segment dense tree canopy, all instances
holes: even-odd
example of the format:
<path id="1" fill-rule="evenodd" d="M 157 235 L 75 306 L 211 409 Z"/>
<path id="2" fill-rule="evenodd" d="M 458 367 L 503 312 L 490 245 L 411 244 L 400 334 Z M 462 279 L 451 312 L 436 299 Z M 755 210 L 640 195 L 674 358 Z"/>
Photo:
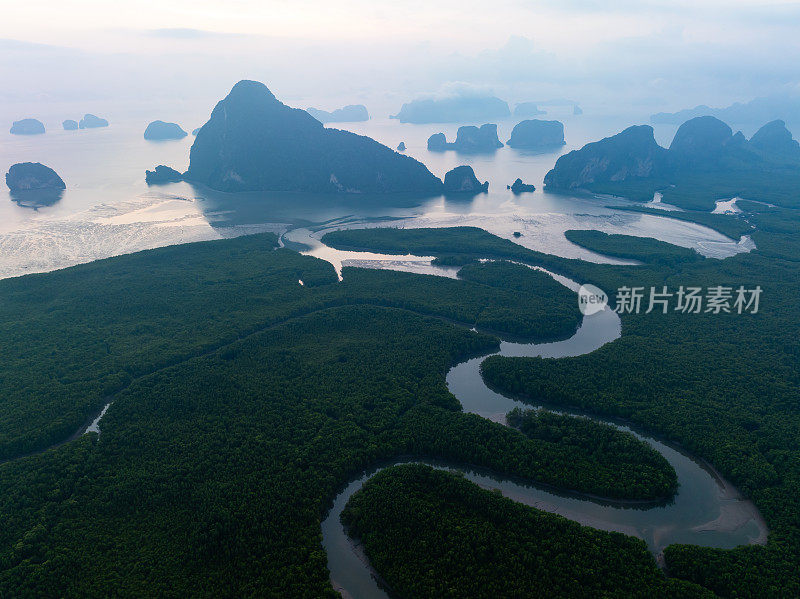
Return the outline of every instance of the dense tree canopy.
<path id="1" fill-rule="evenodd" d="M 172 247 L 100 261 L 52 273 L 0 281 L 0 322 L 5 360 L 1 367 L 5 392 L 0 405 L 3 456 L 11 459 L 0 465 L 0 596 L 333 596 L 320 539 L 320 523 L 338 489 L 350 477 L 382 460 L 405 456 L 430 457 L 489 468 L 501 474 L 521 476 L 569 490 L 621 498 L 660 498 L 673 491 L 674 471 L 644 446 L 640 453 L 611 428 L 606 453 L 592 446 L 582 422 L 560 421 L 557 430 L 573 429 L 574 443 L 557 443 L 550 433 L 522 432 L 463 412 L 444 382 L 447 369 L 465 356 L 497 350 L 498 338 L 469 330 L 475 324 L 535 338 L 572 334 L 578 321 L 575 299 L 544 275 L 519 265 L 492 263 L 470 265 L 461 281 L 414 274 L 346 268 L 339 283 L 331 264 L 275 247 L 272 234 Z M 13 455 L 63 441 L 107 402 L 113 402 L 100 423 L 101 435 L 89 434 L 33 456 L 13 459 Z"/>
<path id="2" fill-rule="evenodd" d="M 0 281 L 0 340 L 4 358 L 0 364 L 4 392 L 0 398 L 0 461 L 40 449 L 65 439 L 107 402 L 105 398 L 144 374 L 213 349 L 289 318 L 330 306 L 363 303 L 406 308 L 506 333 L 540 339 L 569 335 L 577 325 L 579 315 L 574 306 L 564 307 L 567 292 L 556 283 L 540 280 L 509 289 L 485 277 L 474 282 L 382 271 L 347 269 L 344 283 L 339 286 L 331 264 L 284 249 L 273 250 L 276 236 L 268 234 L 227 241 L 181 245 L 105 260 L 55 272 Z M 496 268 L 488 264 L 477 271 L 495 272 Z"/>
<path id="3" fill-rule="evenodd" d="M 628 259 L 636 259 L 648 263 L 671 265 L 682 262 L 689 262 L 703 259 L 697 251 L 652 239 L 625 235 L 612 235 L 598 231 L 590 230 L 567 230 L 564 235 L 569 241 L 598 253 Z"/>

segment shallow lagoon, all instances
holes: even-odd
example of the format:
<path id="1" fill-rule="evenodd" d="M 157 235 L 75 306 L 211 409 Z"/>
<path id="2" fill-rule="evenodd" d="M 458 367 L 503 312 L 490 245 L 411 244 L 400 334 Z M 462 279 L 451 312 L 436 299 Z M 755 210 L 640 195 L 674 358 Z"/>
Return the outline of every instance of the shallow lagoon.
<path id="1" fill-rule="evenodd" d="M 615 211 L 607 207 L 626 201 L 573 194 L 563 195 L 541 192 L 543 178 L 561 153 L 622 128 L 625 124 L 581 117 L 564 117 L 568 145 L 548 153 L 527 153 L 505 147 L 489 154 L 428 153 L 425 142 L 431 133 L 442 131 L 453 137 L 455 125 L 406 125 L 386 118 L 338 126 L 372 136 L 392 147 L 405 140 L 408 154 L 420 160 L 439 176 L 458 164 L 471 164 L 479 178 L 490 181 L 489 193 L 472 197 L 336 196 L 279 193 L 223 194 L 181 183 L 147 188 L 143 172 L 161 163 L 185 170 L 193 137 L 164 143 L 143 140 L 141 118 L 112 119 L 110 128 L 63 132 L 51 124 L 45 136 L 19 137 L 0 131 L 0 170 L 20 161 L 39 161 L 55 168 L 69 186 L 61 199 L 52 205 L 32 206 L 16 203 L 5 188 L 0 189 L 0 278 L 50 270 L 101 258 L 160 246 L 265 231 L 283 232 L 298 227 L 390 226 L 423 227 L 474 225 L 509 239 L 515 231 L 523 234 L 516 241 L 530 248 L 563 256 L 598 261 L 609 261 L 570 243 L 563 236 L 563 231 L 572 228 L 655 237 L 720 258 L 752 247 L 736 243 L 707 228 L 653 216 Z M 518 177 L 537 186 L 537 192 L 514 195 L 506 187 Z M 499 135 L 504 142 L 515 122 L 499 122 Z M 665 128 L 658 136 L 668 141 L 671 131 Z"/>

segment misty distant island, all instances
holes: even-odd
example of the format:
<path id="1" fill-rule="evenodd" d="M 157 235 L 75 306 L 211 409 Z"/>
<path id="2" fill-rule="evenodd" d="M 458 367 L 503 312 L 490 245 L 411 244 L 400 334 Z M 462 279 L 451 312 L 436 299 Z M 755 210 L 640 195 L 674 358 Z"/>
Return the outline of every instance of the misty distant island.
<path id="1" fill-rule="evenodd" d="M 182 139 L 188 135 L 178 124 L 157 120 L 150 123 L 147 127 L 144 133 L 145 140 L 175 140 Z"/>
<path id="2" fill-rule="evenodd" d="M 654 124 L 680 124 L 692 118 L 703 116 L 712 116 L 727 122 L 752 124 L 791 118 L 798 119 L 796 115 L 800 115 L 800 98 L 790 94 L 778 94 L 770 96 L 757 98 L 745 103 L 738 102 L 723 108 L 713 108 L 706 105 L 701 105 L 675 112 L 662 112 L 651 115 L 650 121 Z"/>
<path id="3" fill-rule="evenodd" d="M 484 124 L 480 128 L 475 126 L 465 126 L 459 127 L 455 142 L 448 143 L 444 133 L 438 133 L 429 137 L 427 145 L 429 151 L 440 151 L 453 150 L 463 153 L 483 153 L 492 152 L 503 147 L 503 143 L 499 141 L 496 124 Z"/>
<path id="4" fill-rule="evenodd" d="M 64 130 L 71 131 L 82 129 L 103 128 L 109 126 L 109 122 L 105 119 L 92 114 L 87 113 L 79 122 L 72 119 L 67 119 L 62 122 L 62 126 Z"/>
<path id="5" fill-rule="evenodd" d="M 190 164 L 184 179 L 221 191 L 294 191 L 328 193 L 400 193 L 441 194 L 443 183 L 421 163 L 408 156 L 402 155 L 368 137 L 336 129 L 329 129 L 304 110 L 291 108 L 278 100 L 263 83 L 245 80 L 236 84 L 228 95 L 216 105 L 209 120 L 198 133 L 190 152 Z"/>
<path id="6" fill-rule="evenodd" d="M 471 166 L 463 165 L 455 168 L 445 174 L 443 190 L 445 194 L 474 194 L 488 192 L 489 181 L 482 183 L 477 179 Z"/>
<path id="7" fill-rule="evenodd" d="M 31 118 L 27 118 L 18 121 L 14 121 L 10 130 L 10 133 L 16 135 L 33 135 L 44 134 L 46 131 L 43 123 L 37 119 Z"/>
<path id="8" fill-rule="evenodd" d="M 520 118 L 529 118 L 546 114 L 546 111 L 540 109 L 537 103 L 533 102 L 524 102 L 516 105 L 512 116 Z"/>
<path id="9" fill-rule="evenodd" d="M 87 113 L 79 122 L 79 129 L 102 128 L 109 126 L 109 122 L 105 119 L 92 114 Z"/>
<path id="10" fill-rule="evenodd" d="M 713 197 L 749 197 L 787 204 L 796 204 L 796 190 L 800 184 L 800 146 L 780 119 L 764 125 L 749 141 L 741 132 L 734 133 L 726 123 L 712 116 L 692 118 L 681 125 L 668 149 L 655 142 L 653 128 L 647 125 L 632 126 L 618 134 L 561 156 L 544 180 L 547 189 L 585 189 L 596 192 L 617 194 L 639 200 L 650 200 L 655 191 L 663 191 L 664 201 L 690 208 L 705 209 L 713 207 Z"/>
<path id="11" fill-rule="evenodd" d="M 499 98 L 491 96 L 459 96 L 439 99 L 420 99 L 404 104 L 398 114 L 389 118 L 399 119 L 403 123 L 425 124 L 432 123 L 450 123 L 484 121 L 502 119 L 511 116 L 508 104 Z"/>
<path id="12" fill-rule="evenodd" d="M 582 115 L 583 111 L 579 105 L 567 99 L 554 99 L 554 100 L 535 102 L 523 102 L 516 105 L 512 116 L 520 118 L 529 118 L 547 114 L 547 111 L 542 109 L 543 106 L 554 106 L 558 107 L 565 106 L 567 107 L 572 106 L 572 115 Z"/>
<path id="13" fill-rule="evenodd" d="M 541 150 L 556 148 L 565 145 L 564 132 L 564 127 L 562 123 L 558 121 L 549 121 L 532 119 L 520 122 L 513 128 L 511 136 L 507 143 L 507 146 L 518 149 Z"/>
<path id="14" fill-rule="evenodd" d="M 323 124 L 328 123 L 361 122 L 368 121 L 370 117 L 366 107 L 360 104 L 358 105 L 348 105 L 342 108 L 336 109 L 330 112 L 313 108 L 307 108 L 306 111 Z"/>

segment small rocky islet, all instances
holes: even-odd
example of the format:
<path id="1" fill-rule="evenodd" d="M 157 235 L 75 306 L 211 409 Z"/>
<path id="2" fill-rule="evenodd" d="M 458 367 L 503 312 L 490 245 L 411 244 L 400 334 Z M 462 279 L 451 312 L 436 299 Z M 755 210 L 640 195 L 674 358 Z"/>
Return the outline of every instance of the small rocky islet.
<path id="1" fill-rule="evenodd" d="M 184 178 L 182 173 L 170 167 L 163 165 L 157 165 L 154 170 L 146 170 L 145 180 L 148 185 L 172 183 L 183 181 Z"/>
<path id="2" fill-rule="evenodd" d="M 477 178 L 471 166 L 462 165 L 455 168 L 446 173 L 444 180 L 444 185 L 443 189 L 445 194 L 451 194 L 455 193 L 460 194 L 475 194 L 488 192 L 489 181 L 481 183 Z"/>
<path id="3" fill-rule="evenodd" d="M 507 189 L 511 190 L 515 194 L 519 194 L 529 192 L 534 192 L 537 188 L 533 185 L 524 183 L 520 178 L 517 178 L 512 185 L 507 185 Z"/>

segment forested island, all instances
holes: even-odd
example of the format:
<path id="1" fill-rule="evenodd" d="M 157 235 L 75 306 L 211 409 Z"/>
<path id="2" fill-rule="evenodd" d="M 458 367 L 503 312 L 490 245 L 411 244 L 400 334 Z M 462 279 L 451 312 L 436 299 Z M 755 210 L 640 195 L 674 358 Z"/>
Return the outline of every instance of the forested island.
<path id="1" fill-rule="evenodd" d="M 506 142 L 509 147 L 520 149 L 541 150 L 556 148 L 565 145 L 564 134 L 564 127 L 562 123 L 558 121 L 548 121 L 532 119 L 523 121 L 517 124 L 512 131 L 511 138 Z"/>
<path id="2" fill-rule="evenodd" d="M 715 200 L 736 197 L 770 202 L 781 206 L 794 207 L 800 205 L 795 191 L 800 184 L 800 148 L 782 121 L 768 122 L 748 140 L 738 131 L 735 135 L 727 124 L 711 116 L 693 118 L 681 124 L 668 150 L 657 144 L 651 127 L 644 125 L 631 127 L 616 135 L 587 145 L 560 158 L 545 178 L 545 187 L 552 190 L 582 189 L 627 197 L 639 201 L 649 201 L 657 190 L 663 194 L 663 201 L 688 209 L 707 210 L 713 209 Z"/>
<path id="3" fill-rule="evenodd" d="M 217 104 L 209 120 L 199 131 L 190 152 L 190 164 L 184 179 L 226 192 L 266 190 L 332 193 L 399 193 L 437 194 L 441 192 L 442 182 L 421 163 L 410 157 L 402 155 L 367 137 L 336 129 L 326 128 L 306 111 L 291 108 L 282 103 L 261 82 L 241 81 L 235 85 L 227 97 Z"/>
<path id="4" fill-rule="evenodd" d="M 462 165 L 447 172 L 444 179 L 443 192 L 446 194 L 461 193 L 474 194 L 488 191 L 489 181 L 482 183 L 477 179 L 472 167 L 466 165 Z"/>
<path id="5" fill-rule="evenodd" d="M 703 260 L 703 256 L 694 250 L 649 238 L 644 238 L 618 234 L 612 235 L 598 231 L 590 230 L 567 230 L 564 234 L 569 241 L 598 253 L 625 259 L 640 260 L 644 262 L 670 265 Z"/>
<path id="6" fill-rule="evenodd" d="M 64 190 L 66 186 L 62 178 L 51 168 L 40 163 L 25 162 L 12 165 L 9 169 L 5 176 L 5 183 L 12 192 L 35 192 L 51 190 L 56 191 Z"/>

